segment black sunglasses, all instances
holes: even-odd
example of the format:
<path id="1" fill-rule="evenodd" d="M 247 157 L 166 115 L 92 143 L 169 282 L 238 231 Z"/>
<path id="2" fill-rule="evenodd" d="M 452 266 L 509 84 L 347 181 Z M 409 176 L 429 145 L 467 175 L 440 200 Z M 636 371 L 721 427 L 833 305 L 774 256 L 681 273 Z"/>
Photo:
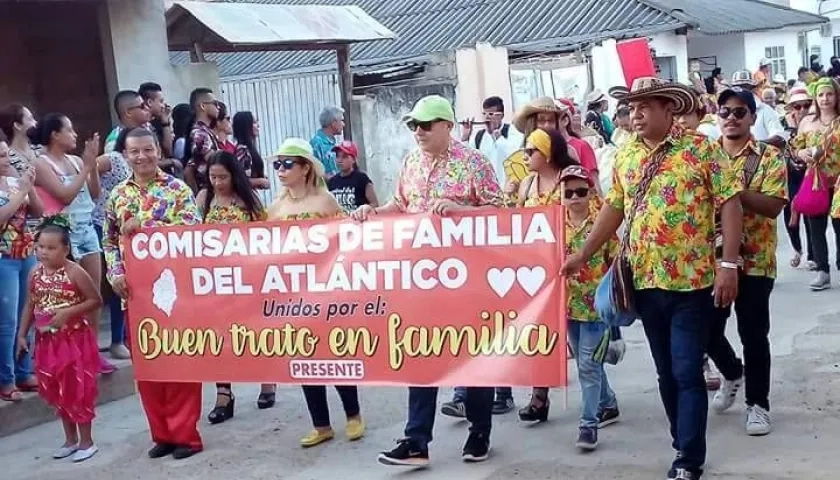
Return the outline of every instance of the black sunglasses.
<path id="1" fill-rule="evenodd" d="M 288 170 L 294 169 L 295 165 L 302 163 L 296 159 L 290 158 L 285 159 L 278 159 L 273 162 L 273 167 L 276 171 L 281 169 Z"/>
<path id="2" fill-rule="evenodd" d="M 524 150 L 525 154 L 529 157 L 531 156 L 539 150 L 535 148 L 527 148 L 525 149 Z"/>
<path id="3" fill-rule="evenodd" d="M 419 127 L 422 130 L 427 132 L 431 130 L 434 124 L 439 122 L 441 120 L 436 120 L 423 122 L 419 122 L 411 120 L 406 123 L 407 128 L 414 133 Z"/>
<path id="4" fill-rule="evenodd" d="M 794 104 L 790 107 L 796 111 L 800 111 L 804 109 L 806 110 L 810 108 L 811 105 L 809 101 L 809 103 L 801 103 Z"/>
<path id="5" fill-rule="evenodd" d="M 731 116 L 734 116 L 736 119 L 741 120 L 750 112 L 748 108 L 744 107 L 739 107 L 731 108 L 727 107 L 723 107 L 719 109 L 718 115 L 722 119 L 727 119 Z"/>
<path id="6" fill-rule="evenodd" d="M 586 197 L 589 193 L 590 189 L 586 187 L 580 187 L 582 188 L 568 189 L 564 190 L 564 195 L 565 199 L 572 199 L 575 195 L 580 198 Z"/>

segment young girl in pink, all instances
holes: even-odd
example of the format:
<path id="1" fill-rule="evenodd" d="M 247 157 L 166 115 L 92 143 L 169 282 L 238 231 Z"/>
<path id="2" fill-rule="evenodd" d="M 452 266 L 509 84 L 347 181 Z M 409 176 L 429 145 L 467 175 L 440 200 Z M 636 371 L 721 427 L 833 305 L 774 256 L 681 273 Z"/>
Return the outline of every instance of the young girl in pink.
<path id="1" fill-rule="evenodd" d="M 97 339 L 88 317 L 102 305 L 101 297 L 91 278 L 80 266 L 68 259 L 70 248 L 69 224 L 61 218 L 47 218 L 36 235 L 36 253 L 39 263 L 30 275 L 28 299 L 24 310 L 17 344 L 20 352 L 28 349 L 26 335 L 33 323 L 36 329 L 34 362 L 39 394 L 47 403 L 56 408 L 64 428 L 65 442 L 52 456 L 56 459 L 71 457 L 73 462 L 81 462 L 92 457 L 98 450 L 92 439 L 92 421 L 95 415 L 95 403 L 98 392 L 97 377 L 100 367 Z"/>

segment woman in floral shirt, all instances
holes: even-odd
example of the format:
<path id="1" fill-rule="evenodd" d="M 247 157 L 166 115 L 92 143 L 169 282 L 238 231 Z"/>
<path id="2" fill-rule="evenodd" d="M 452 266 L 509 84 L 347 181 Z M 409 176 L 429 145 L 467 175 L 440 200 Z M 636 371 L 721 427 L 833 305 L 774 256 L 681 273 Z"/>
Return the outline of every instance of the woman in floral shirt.
<path id="1" fill-rule="evenodd" d="M 208 160 L 208 176 L 210 188 L 201 190 L 197 195 L 196 202 L 202 213 L 204 223 L 240 223 L 266 220 L 266 215 L 264 207 L 252 189 L 248 178 L 234 155 L 225 151 L 219 151 L 211 155 Z M 215 406 L 208 416 L 210 424 L 222 423 L 233 417 L 235 403 L 230 383 L 217 383 L 217 398 Z M 276 386 L 272 384 L 263 384 L 257 402 L 258 409 L 267 409 L 274 406 Z"/>
<path id="2" fill-rule="evenodd" d="M 310 143 L 302 139 L 288 138 L 281 146 L 274 156 L 272 164 L 284 189 L 268 210 L 268 220 L 285 222 L 299 220 L 340 217 L 344 215 L 343 211 L 336 200 L 327 189 L 324 166 L 315 157 Z M 315 386 L 303 385 L 302 387 L 314 428 L 300 440 L 300 445 L 307 448 L 315 446 L 330 440 L 335 436 L 331 426 L 325 386 Z M 335 386 L 341 399 L 347 420 L 345 428 L 345 436 L 352 441 L 362 438 L 365 432 L 365 425 L 360 413 L 357 386 Z"/>
<path id="3" fill-rule="evenodd" d="M 796 137 L 790 142 L 798 158 L 812 169 L 816 168 L 823 174 L 829 185 L 833 185 L 840 172 L 840 115 L 840 86 L 834 79 L 822 78 L 807 87 L 816 107 L 816 112 L 801 119 Z M 810 226 L 813 256 L 816 263 L 817 274 L 810 284 L 811 290 L 817 291 L 831 288 L 828 244 L 825 235 L 828 225 L 829 211 L 822 215 L 806 217 L 806 221 Z M 831 222 L 835 233 L 835 242 L 840 248 L 840 218 L 834 217 Z M 802 189 L 810 186 L 802 184 Z M 840 269 L 840 260 L 836 264 Z"/>
<path id="4" fill-rule="evenodd" d="M 0 371 L 0 401 L 22 401 L 21 391 L 33 392 L 37 390 L 37 382 L 32 374 L 31 358 L 27 353 L 15 359 L 18 323 L 26 298 L 29 273 L 35 263 L 33 252 L 33 238 L 26 226 L 27 218 L 37 218 L 41 216 L 42 206 L 34 187 L 34 170 L 30 168 L 26 170 L 23 176 L 19 176 L 11 165 L 9 153 L 9 147 L 4 134 L 0 132 L 0 288 Z"/>

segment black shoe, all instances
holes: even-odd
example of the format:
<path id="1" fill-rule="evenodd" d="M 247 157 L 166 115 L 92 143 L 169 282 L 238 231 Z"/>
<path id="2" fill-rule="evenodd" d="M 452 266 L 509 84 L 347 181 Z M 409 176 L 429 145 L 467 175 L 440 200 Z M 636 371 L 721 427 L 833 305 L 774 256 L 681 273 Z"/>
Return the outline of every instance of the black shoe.
<path id="1" fill-rule="evenodd" d="M 620 413 L 617 407 L 602 409 L 598 414 L 598 428 L 600 429 L 618 422 L 620 418 Z"/>
<path id="2" fill-rule="evenodd" d="M 161 458 L 167 456 L 171 454 L 175 451 L 176 447 L 175 445 L 167 444 L 155 444 L 148 452 L 148 456 L 152 459 L 156 459 Z"/>
<path id="3" fill-rule="evenodd" d="M 393 450 L 386 452 L 381 452 L 377 459 L 380 464 L 392 466 L 425 467 L 429 466 L 429 455 L 427 449 L 417 449 L 413 447 L 408 439 L 401 439 Z"/>
<path id="4" fill-rule="evenodd" d="M 672 468 L 668 474 L 667 480 L 697 480 L 701 478 L 702 472 L 696 473 L 684 468 Z"/>
<path id="5" fill-rule="evenodd" d="M 513 398 L 509 398 L 505 399 L 498 399 L 493 403 L 492 410 L 492 414 L 497 415 L 506 414 L 514 409 L 515 405 Z"/>
<path id="6" fill-rule="evenodd" d="M 275 405 L 276 401 L 276 392 L 263 392 L 259 394 L 257 402 L 258 409 L 267 409 L 271 408 Z"/>
<path id="7" fill-rule="evenodd" d="M 222 392 L 217 392 L 217 396 L 226 396 L 230 399 L 226 406 L 215 406 L 208 416 L 208 421 L 212 424 L 220 424 L 234 417 L 235 399 L 229 391 L 228 393 Z"/>
<path id="8" fill-rule="evenodd" d="M 593 451 L 597 449 L 598 445 L 598 430 L 594 427 L 579 427 L 579 434 L 575 445 L 578 448 L 585 451 Z"/>
<path id="9" fill-rule="evenodd" d="M 177 446 L 172 454 L 173 458 L 180 460 L 188 458 L 193 456 L 201 451 L 200 449 L 195 449 L 191 447 L 187 446 Z"/>
<path id="10" fill-rule="evenodd" d="M 547 398 L 545 399 L 539 399 L 543 402 L 541 406 L 535 406 L 532 399 L 530 404 L 519 410 L 519 417 L 521 421 L 528 422 L 547 422 L 550 404 Z"/>
<path id="11" fill-rule="evenodd" d="M 466 462 L 470 462 L 472 463 L 485 461 L 489 457 L 490 446 L 489 435 L 481 433 L 470 433 L 466 442 L 463 448 L 462 459 Z"/>
<path id="12" fill-rule="evenodd" d="M 441 407 L 441 413 L 447 416 L 457 418 L 466 418 L 466 412 L 465 403 L 461 401 L 453 401 L 444 403 Z"/>

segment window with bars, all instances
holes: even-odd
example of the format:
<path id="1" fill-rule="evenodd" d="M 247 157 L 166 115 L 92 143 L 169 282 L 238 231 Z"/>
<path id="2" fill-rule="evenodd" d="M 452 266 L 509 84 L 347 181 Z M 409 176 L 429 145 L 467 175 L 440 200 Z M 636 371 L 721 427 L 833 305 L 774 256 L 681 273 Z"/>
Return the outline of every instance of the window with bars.
<path id="1" fill-rule="evenodd" d="M 772 75 L 782 74 L 784 78 L 788 78 L 787 73 L 784 46 L 765 47 L 765 58 L 770 61 L 772 70 Z"/>

